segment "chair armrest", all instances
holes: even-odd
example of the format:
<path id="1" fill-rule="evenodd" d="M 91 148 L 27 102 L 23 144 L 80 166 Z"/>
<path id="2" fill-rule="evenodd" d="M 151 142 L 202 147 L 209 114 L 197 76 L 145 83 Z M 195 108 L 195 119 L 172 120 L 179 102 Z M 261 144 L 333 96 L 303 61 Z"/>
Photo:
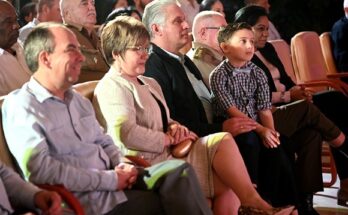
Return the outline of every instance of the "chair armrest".
<path id="1" fill-rule="evenodd" d="M 317 80 L 305 82 L 298 84 L 299 86 L 306 87 L 319 87 L 323 86 L 330 87 L 340 92 L 346 96 L 347 98 L 348 96 L 348 85 L 345 83 L 339 80 L 333 79 L 328 79 L 326 80 Z"/>
<path id="2" fill-rule="evenodd" d="M 55 185 L 41 184 L 35 184 L 42 189 L 43 189 L 57 192 L 61 197 L 64 202 L 73 210 L 76 215 L 85 215 L 84 210 L 77 198 L 69 191 L 62 185 Z"/>
<path id="3" fill-rule="evenodd" d="M 339 73 L 333 74 L 329 74 L 328 73 L 327 78 L 329 78 L 332 79 L 330 78 L 336 79 L 348 77 L 348 72 L 341 72 Z"/>
<path id="4" fill-rule="evenodd" d="M 143 167 L 149 167 L 152 165 L 149 162 L 142 158 L 138 156 L 126 155 L 125 158 L 126 158 L 136 165 Z"/>

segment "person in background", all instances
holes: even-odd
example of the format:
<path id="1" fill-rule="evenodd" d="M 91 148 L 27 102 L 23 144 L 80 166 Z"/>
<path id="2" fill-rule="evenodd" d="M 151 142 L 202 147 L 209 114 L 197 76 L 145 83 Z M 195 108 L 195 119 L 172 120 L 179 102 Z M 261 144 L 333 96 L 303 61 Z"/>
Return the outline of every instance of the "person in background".
<path id="1" fill-rule="evenodd" d="M 267 42 L 268 30 L 268 12 L 262 7 L 252 5 L 240 9 L 236 14 L 235 19 L 236 22 L 246 22 L 251 25 L 255 35 L 255 46 L 258 50 L 251 61 L 262 69 L 267 76 L 270 89 L 272 93 L 272 102 L 275 107 L 279 107 L 273 113 L 276 129 L 282 134 L 293 140 L 295 152 L 302 157 L 296 160 L 296 177 L 298 181 L 300 205 L 299 210 L 299 214 L 318 214 L 313 207 L 313 193 L 323 190 L 321 166 L 321 147 L 323 139 L 329 143 L 335 160 L 338 174 L 341 180 L 340 189 L 338 193 L 338 203 L 347 206 L 348 188 L 348 156 L 347 121 L 348 99 L 338 91 L 329 91 L 313 94 L 301 87 L 296 85 L 287 74 L 273 46 Z M 306 152 L 311 154 L 303 156 Z M 285 104 L 285 108 L 281 107 Z"/>
<path id="2" fill-rule="evenodd" d="M 215 11 L 220 13 L 224 16 L 225 16 L 224 9 L 224 7 L 220 0 L 203 0 L 200 4 L 200 10 L 198 11 Z"/>
<path id="3" fill-rule="evenodd" d="M 246 6 L 249 5 L 256 5 L 265 8 L 268 14 L 270 9 L 271 5 L 270 5 L 268 0 L 244 0 Z M 269 19 L 269 30 L 268 28 L 269 34 L 267 40 L 272 40 L 281 39 L 281 35 L 280 34 L 272 22 Z"/>
<path id="4" fill-rule="evenodd" d="M 42 190 L 30 183 L 25 181 L 16 173 L 11 169 L 0 162 L 0 214 L 4 215 L 8 215 L 20 212 L 26 212 L 26 210 L 30 210 L 34 211 L 38 209 L 41 210 L 42 214 L 53 215 L 62 215 L 61 198 L 57 193 L 48 191 Z"/>
<path id="5" fill-rule="evenodd" d="M 204 82 L 206 86 L 210 89 L 209 82 L 209 77 L 214 68 L 220 64 L 223 60 L 223 54 L 217 40 L 217 33 L 221 27 L 227 26 L 227 22 L 222 14 L 214 11 L 201 11 L 195 18 L 193 23 L 193 27 L 192 31 L 193 37 L 192 49 L 186 54 L 195 64 L 201 73 Z"/>
<path id="6" fill-rule="evenodd" d="M 143 15 L 145 6 L 153 0 L 133 0 L 134 4 L 134 5 L 136 9 L 141 15 L 141 16 Z"/>
<path id="7" fill-rule="evenodd" d="M 82 65 L 81 74 L 78 82 L 83 82 L 93 80 L 98 80 L 102 78 L 108 70 L 109 68 L 102 55 L 100 48 L 100 42 L 95 25 L 96 25 L 96 16 L 97 16 L 94 3 L 94 0 L 60 0 L 60 7 L 62 18 L 64 22 L 76 35 L 78 40 L 81 45 L 81 50 L 85 58 L 85 60 Z"/>
<path id="8" fill-rule="evenodd" d="M 33 2 L 30 2 L 26 4 L 21 8 L 19 16 L 19 20 L 20 26 L 24 26 L 25 25 L 29 22 L 30 22 L 36 17 L 37 11 L 37 3 Z"/>
<path id="9" fill-rule="evenodd" d="M 344 9 L 345 16 L 340 19 L 336 22 L 334 24 L 331 30 L 331 36 L 333 44 L 333 52 L 335 60 L 336 66 L 339 72 L 348 72 L 348 19 L 348 0 L 344 0 L 343 7 L 343 11 Z"/>
<path id="10" fill-rule="evenodd" d="M 131 16 L 141 21 L 141 16 L 139 12 L 132 6 L 128 6 L 130 7 L 119 8 L 112 11 L 107 17 L 105 21 L 105 23 L 106 23 L 114 19 L 119 16 Z"/>
<path id="11" fill-rule="evenodd" d="M 6 1 L 0 0 L 0 66 L 0 96 L 5 95 L 14 90 L 20 88 L 23 84 L 29 80 L 31 73 L 25 61 L 22 47 L 18 42 L 17 44 L 19 26 L 15 9 L 11 4 Z"/>
<path id="12" fill-rule="evenodd" d="M 37 8 L 38 8 L 37 14 L 32 21 L 28 23 L 19 30 L 19 37 L 18 39 L 21 44 L 25 44 L 24 43 L 28 35 L 32 30 L 35 27 L 40 23 L 43 22 L 62 22 L 62 19 L 59 6 L 59 0 L 39 0 L 37 4 Z"/>
<path id="13" fill-rule="evenodd" d="M 114 10 L 120 8 L 125 8 L 129 6 L 128 3 L 128 1 L 126 0 L 114 0 L 113 7 Z"/>

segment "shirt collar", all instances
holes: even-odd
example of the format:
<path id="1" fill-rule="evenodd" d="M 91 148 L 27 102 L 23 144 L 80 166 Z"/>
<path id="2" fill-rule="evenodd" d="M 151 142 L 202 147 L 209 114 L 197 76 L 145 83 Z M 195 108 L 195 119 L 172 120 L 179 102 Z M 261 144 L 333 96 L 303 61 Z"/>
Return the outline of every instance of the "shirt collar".
<path id="1" fill-rule="evenodd" d="M 17 42 L 13 44 L 11 48 L 12 49 L 17 52 L 18 52 L 21 47 L 19 43 Z M 0 55 L 2 55 L 6 53 L 11 54 L 9 53 L 5 50 L 1 48 L 0 49 Z"/>
<path id="2" fill-rule="evenodd" d="M 182 55 L 177 55 L 170 52 L 160 47 L 159 48 L 161 49 L 165 52 L 170 56 L 174 58 L 183 64 L 184 64 L 185 60 L 184 61 L 184 56 Z"/>
<path id="3" fill-rule="evenodd" d="M 61 99 L 55 96 L 45 88 L 32 76 L 29 81 L 28 86 L 28 91 L 32 93 L 40 103 L 43 103 L 44 101 L 49 99 L 52 98 L 59 100 L 61 100 Z M 71 88 L 65 93 L 66 99 L 66 100 L 70 100 L 70 97 L 71 99 L 73 93 Z"/>

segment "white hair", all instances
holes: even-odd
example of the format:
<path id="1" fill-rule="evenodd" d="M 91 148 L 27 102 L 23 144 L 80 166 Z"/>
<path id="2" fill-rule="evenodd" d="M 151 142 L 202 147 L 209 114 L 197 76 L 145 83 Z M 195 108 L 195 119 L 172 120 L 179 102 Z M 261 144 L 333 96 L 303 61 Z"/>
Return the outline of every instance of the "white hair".
<path id="1" fill-rule="evenodd" d="M 178 5 L 178 4 L 177 0 L 155 0 L 146 5 L 146 6 L 143 14 L 142 21 L 149 33 L 151 38 L 153 37 L 153 33 L 151 27 L 153 24 L 157 24 L 162 25 L 165 23 L 166 14 L 165 12 L 165 8 L 169 6 L 174 4 Z"/>
<path id="2" fill-rule="evenodd" d="M 215 11 L 201 11 L 203 12 L 199 12 L 195 17 L 193 21 L 192 29 L 192 33 L 194 40 L 198 40 L 196 39 L 199 38 L 199 32 L 200 32 L 202 27 L 206 27 L 208 26 L 203 26 L 203 23 L 209 22 L 213 22 L 212 17 L 219 16 L 223 17 L 224 16 L 220 13 Z"/>

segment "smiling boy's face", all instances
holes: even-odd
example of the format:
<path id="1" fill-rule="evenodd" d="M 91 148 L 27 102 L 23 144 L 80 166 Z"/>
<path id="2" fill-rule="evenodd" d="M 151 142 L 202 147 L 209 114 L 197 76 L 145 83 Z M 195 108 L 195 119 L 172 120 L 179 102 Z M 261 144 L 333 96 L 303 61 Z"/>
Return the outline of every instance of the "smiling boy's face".
<path id="1" fill-rule="evenodd" d="M 240 29 L 233 33 L 229 40 L 220 44 L 225 56 L 233 66 L 239 67 L 244 65 L 247 61 L 250 61 L 253 56 L 255 48 L 254 45 L 254 32 L 248 29 Z"/>

